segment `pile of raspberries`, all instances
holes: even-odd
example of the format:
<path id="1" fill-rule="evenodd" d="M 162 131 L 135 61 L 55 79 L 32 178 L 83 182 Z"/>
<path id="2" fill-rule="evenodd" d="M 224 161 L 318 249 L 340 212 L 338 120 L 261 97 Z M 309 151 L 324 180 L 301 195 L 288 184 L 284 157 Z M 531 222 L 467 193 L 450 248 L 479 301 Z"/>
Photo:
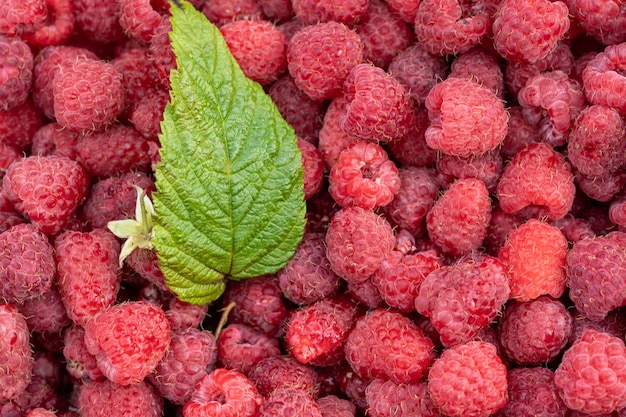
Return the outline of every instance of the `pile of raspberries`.
<path id="1" fill-rule="evenodd" d="M 1 417 L 293 417 L 522 417 L 626 416 L 626 2 L 619 0 L 196 0 L 191 4 L 217 26 L 245 75 L 262 85 L 297 136 L 303 164 L 308 225 L 291 261 L 275 274 L 227 284 L 224 296 L 209 305 L 192 305 L 179 300 L 167 287 L 154 250 L 138 248 L 120 265 L 121 241 L 106 226 L 111 221 L 132 218 L 139 190 L 156 191 L 154 170 L 159 161 L 160 120 L 169 98 L 169 74 L 176 64 L 169 40 L 171 4 L 164 0 L 1 0 L 0 5 L 0 407 Z"/>

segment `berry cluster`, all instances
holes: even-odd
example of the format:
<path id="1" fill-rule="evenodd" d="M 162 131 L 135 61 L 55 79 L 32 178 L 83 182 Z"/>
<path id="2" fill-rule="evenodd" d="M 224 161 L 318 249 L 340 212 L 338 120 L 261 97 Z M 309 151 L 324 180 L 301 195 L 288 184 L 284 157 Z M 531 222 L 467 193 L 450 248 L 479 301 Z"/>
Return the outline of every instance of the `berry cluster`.
<path id="1" fill-rule="evenodd" d="M 110 222 L 129 221 L 139 204 L 149 220 L 159 154 L 160 121 L 170 97 L 169 72 L 177 65 L 169 41 L 171 2 L 164 0 L 1 0 L 0 9 L 0 415 L 16 417 L 219 416 L 256 417 L 409 417 L 626 416 L 626 2 L 619 0 L 196 0 L 191 4 L 216 25 L 245 75 L 262 85 L 296 135 L 302 155 L 307 221 L 304 237 L 288 264 L 277 273 L 228 283 L 223 297 L 209 305 L 185 304 L 170 291 L 150 240 L 125 245 Z"/>

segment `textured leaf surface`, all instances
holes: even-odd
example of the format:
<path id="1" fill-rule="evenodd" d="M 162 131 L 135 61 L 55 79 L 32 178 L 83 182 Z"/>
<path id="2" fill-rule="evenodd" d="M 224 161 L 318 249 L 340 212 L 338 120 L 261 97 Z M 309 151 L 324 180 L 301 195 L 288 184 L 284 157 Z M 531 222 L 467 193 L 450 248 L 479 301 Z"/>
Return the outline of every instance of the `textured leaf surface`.
<path id="1" fill-rule="evenodd" d="M 218 29 L 185 1 L 181 8 L 172 4 L 172 46 L 177 58 L 177 69 L 171 73 L 171 102 L 165 109 L 161 136 L 161 160 L 156 169 L 156 183 L 158 192 L 153 194 L 155 210 L 153 240 L 168 286 L 184 301 L 201 304 L 217 299 L 224 291 L 225 277 L 237 280 L 277 272 L 291 257 L 303 235 L 305 210 L 301 156 L 293 130 L 282 118 L 269 97 L 258 84 L 246 78 L 230 53 Z"/>

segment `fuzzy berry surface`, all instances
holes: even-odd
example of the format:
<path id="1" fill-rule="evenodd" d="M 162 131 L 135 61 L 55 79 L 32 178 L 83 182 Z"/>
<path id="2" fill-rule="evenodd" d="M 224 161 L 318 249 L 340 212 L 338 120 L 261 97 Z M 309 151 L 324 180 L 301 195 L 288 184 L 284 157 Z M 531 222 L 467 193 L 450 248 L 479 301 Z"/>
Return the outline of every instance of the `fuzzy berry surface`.
<path id="1" fill-rule="evenodd" d="M 139 382 L 135 384 L 124 386 L 115 383 L 105 379 L 101 381 L 90 381 L 82 385 L 78 391 L 76 400 L 77 408 L 83 417 L 105 417 L 111 415 L 111 409 L 122 415 L 137 417 L 141 416 L 150 417 L 157 417 L 163 415 L 164 401 L 158 394 L 153 386 L 146 382 Z"/>
<path id="2" fill-rule="evenodd" d="M 271 337 L 252 327 L 243 324 L 233 323 L 223 329 L 217 342 L 217 350 L 220 366 L 247 374 L 257 363 L 266 358 L 272 356 L 278 356 L 282 354 L 279 343 L 279 339 Z"/>
<path id="3" fill-rule="evenodd" d="M 21 394 L 27 387 L 31 381 L 31 374 L 34 366 L 34 362 L 30 345 L 29 344 L 29 332 L 27 324 L 25 320 L 20 314 L 16 306 L 4 302 L 0 304 L 0 321 L 1 325 L 0 352 L 0 358 L 5 365 L 0 369 L 0 400 L 7 401 L 15 398 Z"/>
<path id="4" fill-rule="evenodd" d="M 317 396 L 319 391 L 318 376 L 314 368 L 310 365 L 301 363 L 291 355 L 283 355 L 270 356 L 261 360 L 248 372 L 247 376 L 257 389 L 262 396 L 266 397 L 278 388 L 293 388 L 304 391 L 309 395 L 314 397 Z"/>
<path id="5" fill-rule="evenodd" d="M 512 369 L 507 372 L 508 393 L 509 401 L 503 410 L 503 414 L 508 417 L 519 417 L 531 415 L 540 415 L 548 417 L 564 417 L 569 410 L 561 398 L 554 382 L 554 372 L 547 368 L 539 366 L 536 367 L 521 367 Z"/>

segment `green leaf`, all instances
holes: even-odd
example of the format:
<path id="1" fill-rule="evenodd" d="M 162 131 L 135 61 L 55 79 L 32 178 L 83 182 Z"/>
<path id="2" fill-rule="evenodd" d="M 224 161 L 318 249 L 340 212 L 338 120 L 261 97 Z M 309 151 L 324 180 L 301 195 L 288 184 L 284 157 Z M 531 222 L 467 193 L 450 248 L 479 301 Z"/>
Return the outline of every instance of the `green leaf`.
<path id="1" fill-rule="evenodd" d="M 246 78 L 231 54 L 218 29 L 186 1 L 171 7 L 172 30 L 170 36 L 178 67 L 171 74 L 171 101 L 166 108 L 161 126 L 161 160 L 156 169 L 157 192 L 153 194 L 155 212 L 153 241 L 167 284 L 183 301 L 200 304 L 216 300 L 224 292 L 226 278 L 238 280 L 276 272 L 289 261 L 302 237 L 305 224 L 305 209 L 301 155 L 295 134 L 260 85 Z"/>

